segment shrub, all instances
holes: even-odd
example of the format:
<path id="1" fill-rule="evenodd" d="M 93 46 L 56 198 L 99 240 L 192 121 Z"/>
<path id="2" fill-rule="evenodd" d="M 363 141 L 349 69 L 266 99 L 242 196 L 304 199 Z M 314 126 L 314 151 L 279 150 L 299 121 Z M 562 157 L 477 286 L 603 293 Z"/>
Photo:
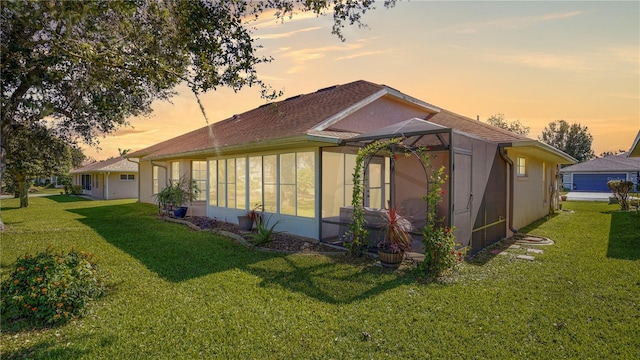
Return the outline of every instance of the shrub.
<path id="1" fill-rule="evenodd" d="M 455 237 L 452 228 L 444 227 L 434 227 L 425 226 L 423 229 L 423 243 L 425 259 L 421 265 L 422 269 L 425 274 L 430 274 L 435 277 L 444 275 L 452 271 L 462 262 L 463 258 L 462 252 L 456 249 Z"/>
<path id="2" fill-rule="evenodd" d="M 101 296 L 106 292 L 105 275 L 98 267 L 91 254 L 79 252 L 72 248 L 68 253 L 61 253 L 57 255 L 51 247 L 35 256 L 26 255 L 17 259 L 15 266 L 8 279 L 2 282 L 1 304 L 3 318 L 15 319 L 22 318 L 27 319 L 38 325 L 63 323 L 76 316 L 86 315 L 88 302 Z"/>
<path id="3" fill-rule="evenodd" d="M 629 192 L 633 190 L 634 185 L 632 181 L 618 180 L 611 180 L 607 182 L 607 185 L 621 206 L 621 210 L 625 211 L 629 211 Z"/>
<path id="4" fill-rule="evenodd" d="M 82 185 L 75 185 L 71 186 L 71 193 L 74 195 L 82 195 L 83 193 L 83 189 Z"/>
<path id="5" fill-rule="evenodd" d="M 447 274 L 453 271 L 463 260 L 463 255 L 461 251 L 456 250 L 457 244 L 455 241 L 454 229 L 443 225 L 444 218 L 437 218 L 437 206 L 442 200 L 444 193 L 442 186 L 446 181 L 447 177 L 444 173 L 444 167 L 441 167 L 437 170 L 433 171 L 429 179 L 429 188 L 427 193 L 423 198 L 427 203 L 427 221 L 422 231 L 425 260 L 419 265 L 418 270 L 422 273 L 430 277 L 436 278 Z M 423 161 L 428 164 L 428 157 Z"/>
<path id="6" fill-rule="evenodd" d="M 252 243 L 256 246 L 268 243 L 273 240 L 273 235 L 275 228 L 281 221 L 277 221 L 272 225 L 269 224 L 270 218 L 265 220 L 262 218 L 257 218 L 256 223 L 256 233 L 252 233 L 247 235 L 252 239 Z"/>

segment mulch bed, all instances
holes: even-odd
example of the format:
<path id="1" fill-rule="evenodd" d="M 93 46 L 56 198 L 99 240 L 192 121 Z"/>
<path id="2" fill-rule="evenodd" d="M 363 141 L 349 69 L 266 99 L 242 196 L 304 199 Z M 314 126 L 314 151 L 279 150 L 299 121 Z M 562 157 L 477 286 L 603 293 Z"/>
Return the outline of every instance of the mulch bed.
<path id="1" fill-rule="evenodd" d="M 311 239 L 306 239 L 285 233 L 274 233 L 273 240 L 268 243 L 259 245 L 263 248 L 280 251 L 291 252 L 304 252 L 341 253 L 343 251 Z M 242 236 L 246 239 L 247 232 L 240 230 L 237 224 L 230 223 L 206 217 L 199 216 L 195 216 L 182 219 L 195 225 L 201 229 L 207 229 L 230 232 Z"/>

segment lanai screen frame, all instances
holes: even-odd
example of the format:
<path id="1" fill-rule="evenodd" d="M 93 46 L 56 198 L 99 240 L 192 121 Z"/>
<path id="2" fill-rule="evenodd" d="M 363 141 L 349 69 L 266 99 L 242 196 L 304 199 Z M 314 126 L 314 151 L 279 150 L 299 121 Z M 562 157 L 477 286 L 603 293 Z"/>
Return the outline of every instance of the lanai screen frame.
<path id="1" fill-rule="evenodd" d="M 453 210 L 452 206 L 454 193 L 453 164 L 453 134 L 455 130 L 420 119 L 412 119 L 404 122 L 380 129 L 369 134 L 365 134 L 341 141 L 339 145 L 349 147 L 362 148 L 376 141 L 382 141 L 396 138 L 400 138 L 403 146 L 397 148 L 408 150 L 416 156 L 417 149 L 421 147 L 429 152 L 448 152 L 448 164 L 445 168 L 445 173 L 448 177 L 447 201 L 448 205 L 445 225 L 451 227 L 453 220 Z M 395 205 L 395 165 L 392 157 L 390 163 L 390 202 Z M 321 215 L 319 236 L 321 241 L 325 240 L 322 228 L 322 223 L 338 224 L 328 221 Z M 425 181 L 428 187 L 427 171 L 425 168 Z M 462 133 L 456 132 L 456 135 L 466 136 Z M 368 167 L 365 165 L 365 172 Z M 426 188 L 424 193 L 428 193 Z M 321 188 L 325 185 L 321 184 Z"/>

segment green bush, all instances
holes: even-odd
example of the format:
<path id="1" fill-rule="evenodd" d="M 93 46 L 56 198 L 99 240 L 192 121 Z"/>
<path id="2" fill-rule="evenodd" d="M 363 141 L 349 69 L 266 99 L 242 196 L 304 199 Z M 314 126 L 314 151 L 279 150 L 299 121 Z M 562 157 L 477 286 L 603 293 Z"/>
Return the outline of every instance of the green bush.
<path id="1" fill-rule="evenodd" d="M 424 262 L 420 264 L 421 270 L 424 274 L 429 274 L 434 277 L 445 275 L 454 270 L 463 261 L 463 253 L 456 249 L 455 237 L 452 228 L 444 227 L 434 227 L 425 226 L 423 229 L 423 242 L 425 258 Z"/>
<path id="2" fill-rule="evenodd" d="M 98 267 L 91 254 L 79 252 L 72 248 L 68 253 L 55 254 L 53 248 L 49 248 L 45 251 L 34 256 L 26 255 L 17 259 L 14 270 L 7 279 L 2 282 L 1 301 L 3 319 L 27 319 L 36 324 L 56 324 L 63 323 L 76 316 L 86 315 L 88 302 L 101 296 L 106 292 L 105 275 Z"/>
<path id="3" fill-rule="evenodd" d="M 83 193 L 83 189 L 82 185 L 73 185 L 71 188 L 71 193 L 74 195 L 82 195 Z"/>
<path id="4" fill-rule="evenodd" d="M 612 192 L 615 197 L 620 205 L 622 211 L 629 211 L 629 192 L 633 190 L 634 185 L 633 182 L 624 180 L 611 180 L 607 182 L 607 185 Z"/>

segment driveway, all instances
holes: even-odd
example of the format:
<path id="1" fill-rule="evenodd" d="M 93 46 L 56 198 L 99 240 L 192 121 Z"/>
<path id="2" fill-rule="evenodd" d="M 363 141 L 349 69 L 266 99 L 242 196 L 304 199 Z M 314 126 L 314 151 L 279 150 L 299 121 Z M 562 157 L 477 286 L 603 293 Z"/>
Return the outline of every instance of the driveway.
<path id="1" fill-rule="evenodd" d="M 613 194 L 608 192 L 603 193 L 599 192 L 579 192 L 574 191 L 567 193 L 567 200 L 574 201 L 609 201 L 609 197 L 613 196 Z"/>

